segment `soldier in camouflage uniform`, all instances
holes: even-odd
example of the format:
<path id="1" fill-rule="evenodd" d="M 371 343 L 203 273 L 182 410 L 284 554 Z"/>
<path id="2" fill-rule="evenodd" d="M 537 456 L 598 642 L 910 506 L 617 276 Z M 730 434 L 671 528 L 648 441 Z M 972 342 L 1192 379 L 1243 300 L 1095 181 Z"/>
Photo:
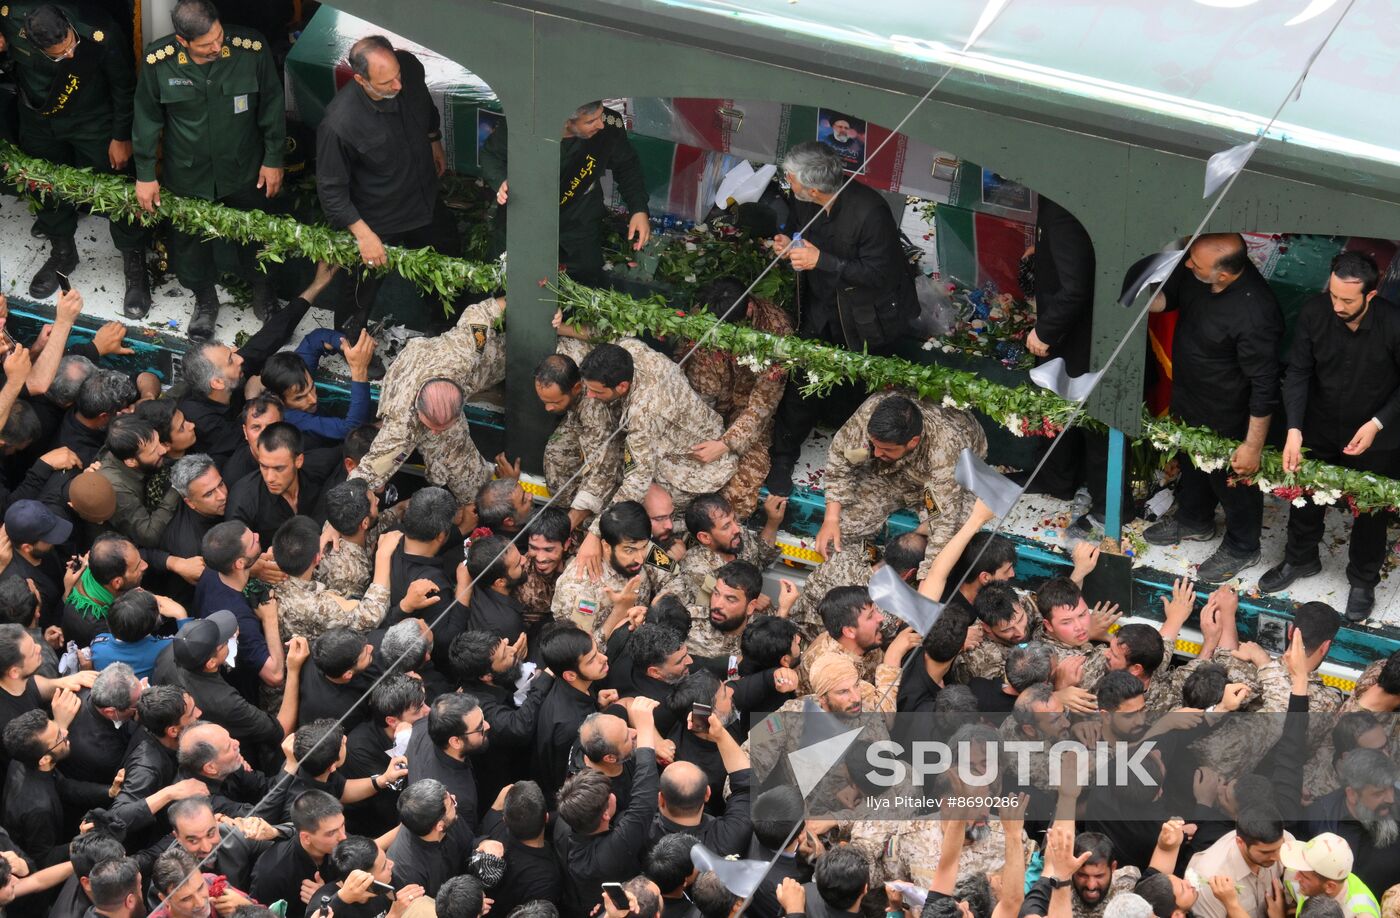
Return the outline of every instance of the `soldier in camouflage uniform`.
<path id="1" fill-rule="evenodd" d="M 624 431 L 622 480 L 613 501 L 642 501 L 653 481 L 669 491 L 679 513 L 698 495 L 721 490 L 734 474 L 737 457 L 727 454 L 704 463 L 691 452 L 695 445 L 720 437 L 724 422 L 690 386 L 679 366 L 637 339 L 625 338 L 614 344 L 600 344 L 581 363 L 581 373 L 590 398 L 621 405 L 621 426 Z"/>
<path id="2" fill-rule="evenodd" d="M 742 635 L 750 620 L 769 602 L 762 591 L 763 581 L 761 571 L 754 565 L 740 558 L 718 567 L 709 578 L 706 600 L 701 614 L 692 613 L 691 627 L 687 642 L 688 648 L 694 656 L 721 660 L 740 654 Z M 797 589 L 784 580 L 784 584 L 775 615 L 786 618 Z"/>
<path id="3" fill-rule="evenodd" d="M 907 582 L 914 577 L 927 547 L 927 538 L 920 533 L 910 532 L 893 539 L 885 546 L 883 554 L 873 541 L 866 540 L 857 545 L 849 545 L 839 552 L 834 552 L 808 575 L 790 616 L 803 635 L 805 643 L 816 640 L 825 630 L 817 609 L 821 601 L 831 589 L 841 586 L 867 586 L 875 571 L 888 562 Z M 885 613 L 881 631 L 886 641 L 892 638 L 904 624 L 895 616 Z"/>
<path id="4" fill-rule="evenodd" d="M 472 442 L 460 403 L 449 418 L 425 418 L 419 396 L 429 384 L 445 380 L 455 385 L 462 399 L 503 381 L 505 369 L 505 337 L 496 327 L 506 308 L 505 298 L 493 298 L 465 308 L 454 328 L 436 336 L 411 339 L 389 368 L 382 385 L 378 412 L 383 424 L 371 446 L 350 477 L 365 479 L 372 490 L 379 490 L 416 449 L 422 454 L 427 481 L 448 488 L 462 505 L 474 503 L 478 488 L 491 477 L 492 467 L 484 460 Z"/>
<path id="5" fill-rule="evenodd" d="M 917 400 L 908 393 L 882 393 L 869 398 L 838 431 L 830 447 L 825 478 L 826 513 L 816 541 L 816 550 L 825 556 L 829 545 L 878 535 L 890 514 L 900 509 L 914 509 L 927 527 L 928 544 L 920 575 L 924 577 L 935 555 L 969 516 L 975 497 L 956 483 L 954 475 L 957 457 L 964 447 L 985 458 L 987 446 L 984 433 L 970 413 Z"/>
<path id="6" fill-rule="evenodd" d="M 136 196 L 143 209 L 154 213 L 160 202 L 160 181 L 171 193 L 220 203 L 243 210 L 270 209 L 281 188 L 286 131 L 284 94 L 269 45 L 259 32 L 234 26 L 223 27 L 210 0 L 179 0 L 170 16 L 177 32 L 147 45 L 137 84 L 132 132 L 137 179 Z M 171 261 L 181 283 L 195 293 L 195 309 L 187 330 L 191 340 L 205 340 L 213 336 L 219 311 L 213 241 L 175 230 L 171 236 Z M 252 246 L 239 247 L 244 275 L 253 288 L 253 311 L 262 320 L 277 304 L 266 273 L 255 267 Z M 157 182 L 157 153 L 162 154 L 163 170 Z"/>
<path id="7" fill-rule="evenodd" d="M 105 173 L 126 171 L 132 158 L 131 136 L 135 77 L 129 50 L 110 18 L 97 11 L 70 4 L 43 4 L 20 0 L 0 6 L 0 51 L 10 63 L 19 91 L 19 144 L 24 153 L 54 162 Z M 53 251 L 30 282 L 29 295 L 36 300 L 47 298 L 59 288 L 58 273 L 68 277 L 79 263 L 75 242 L 78 217 L 76 205 L 49 195 L 37 201 L 36 233 L 50 239 Z M 128 317 L 141 318 L 150 308 L 149 282 L 144 261 L 147 231 L 123 218 L 110 218 L 111 239 L 123 258 L 125 280 L 124 311 Z"/>
<path id="8" fill-rule="evenodd" d="M 1264 714 L 1282 714 L 1287 710 L 1290 691 L 1289 677 L 1278 659 L 1272 658 L 1261 647 L 1250 642 L 1232 652 L 1227 668 L 1229 681 L 1233 684 L 1238 676 L 1240 684 L 1260 686 L 1238 710 L 1254 715 L 1246 718 L 1230 718 L 1191 744 L 1201 766 L 1211 768 L 1224 780 L 1229 781 L 1252 770 L 1281 737 L 1284 725 L 1283 717 L 1260 716 Z"/>
<path id="9" fill-rule="evenodd" d="M 726 428 L 718 439 L 698 446 L 717 455 L 728 453 L 739 457 L 737 470 L 723 491 L 740 519 L 746 519 L 757 507 L 759 490 L 771 465 L 769 452 L 775 411 L 785 388 L 786 374 L 778 365 L 754 366 L 726 351 L 714 348 L 700 348 L 691 353 L 694 342 L 682 341 L 673 354 L 678 361 L 685 357 L 684 372 L 698 394 L 723 417 Z M 736 307 L 726 320 L 737 324 L 746 320 L 754 329 L 780 337 L 793 334 L 793 324 L 785 312 L 773 302 L 748 296 L 746 306 Z M 744 292 L 744 285 L 732 278 L 722 278 L 708 284 L 697 293 L 695 305 L 721 318 Z"/>
<path id="10" fill-rule="evenodd" d="M 1316 751 L 1306 765 L 1303 788 L 1315 799 L 1333 791 L 1341 786 L 1333 764 L 1334 752 L 1330 731 L 1343 715 L 1357 711 L 1371 711 L 1381 715 L 1382 722 L 1387 724 L 1389 735 L 1384 751 L 1394 759 L 1400 757 L 1400 717 L 1386 716 L 1400 710 L 1400 650 L 1386 658 L 1376 660 L 1369 664 L 1358 679 L 1351 694 L 1328 716 L 1310 719 L 1310 739 L 1317 721 L 1322 721 L 1326 731 L 1314 745 Z"/>
<path id="11" fill-rule="evenodd" d="M 745 560 L 763 572 L 781 555 L 775 541 L 787 500 L 771 496 L 765 504 L 766 525 L 760 534 L 742 527 L 731 503 L 719 493 L 699 496 L 685 512 L 685 527 L 695 544 L 688 549 L 677 566 L 676 576 L 665 592 L 676 594 L 691 610 L 692 618 L 698 620 L 708 617 L 710 596 L 716 570 L 733 560 Z"/>
<path id="12" fill-rule="evenodd" d="M 615 626 L 630 608 L 648 605 L 673 575 L 672 562 L 650 542 L 650 523 L 642 506 L 633 500 L 616 504 L 601 515 L 599 524 L 604 546 L 603 576 L 595 581 L 576 557 L 570 560 L 555 583 L 551 609 L 556 621 L 570 621 L 603 644 L 610 630 L 605 627 L 611 618 Z M 636 580 L 635 589 L 629 590 L 629 584 Z"/>
<path id="13" fill-rule="evenodd" d="M 614 435 L 620 424 L 621 406 L 586 397 L 576 361 L 587 353 L 587 347 L 575 339 L 560 337 L 560 352 L 546 357 L 535 370 L 535 390 L 546 412 L 559 416 L 559 422 L 545 444 L 543 456 L 544 478 L 556 505 L 567 509 L 575 529 L 607 506 L 622 477 L 622 437 Z"/>
<path id="14" fill-rule="evenodd" d="M 330 628 L 346 627 L 359 631 L 366 631 L 380 626 L 388 609 L 392 555 L 402 538 L 402 532 L 395 532 L 379 539 L 376 547 L 373 581 L 358 602 L 312 578 L 320 563 L 320 526 L 308 517 L 294 517 L 279 529 L 272 543 L 273 558 L 288 578 L 273 587 L 272 596 L 276 600 L 282 633 L 301 635 L 312 641 Z"/>
<path id="15" fill-rule="evenodd" d="M 939 819 L 921 819 L 898 821 L 885 819 L 855 821 L 851 830 L 851 844 L 863 852 L 871 866 L 870 886 L 902 880 L 924 888 L 931 887 L 940 856 L 945 823 Z M 964 843 L 958 862 L 957 879 L 996 873 L 1005 865 L 1006 835 L 1000 819 L 993 816 L 986 821 L 986 834 L 978 834 L 973 841 Z M 1027 864 L 1037 845 L 1023 834 Z"/>
<path id="16" fill-rule="evenodd" d="M 523 609 L 527 632 L 532 633 L 538 623 L 552 619 L 552 606 L 557 583 L 565 567 L 567 550 L 572 535 L 569 516 L 559 507 L 546 507 L 537 512 L 524 532 L 524 540 L 517 538 L 517 546 L 527 549 L 526 580 L 510 593 Z"/>

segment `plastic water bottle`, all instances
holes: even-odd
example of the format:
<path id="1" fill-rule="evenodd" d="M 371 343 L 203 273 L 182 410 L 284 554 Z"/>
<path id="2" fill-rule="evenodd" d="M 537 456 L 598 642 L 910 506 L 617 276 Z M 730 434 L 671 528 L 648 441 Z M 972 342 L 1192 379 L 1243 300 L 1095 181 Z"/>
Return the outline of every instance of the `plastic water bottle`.
<path id="1" fill-rule="evenodd" d="M 799 231 L 793 234 L 790 248 L 799 248 L 804 246 L 805 244 L 803 240 L 802 233 Z M 803 269 L 793 266 L 795 271 L 799 271 Z"/>

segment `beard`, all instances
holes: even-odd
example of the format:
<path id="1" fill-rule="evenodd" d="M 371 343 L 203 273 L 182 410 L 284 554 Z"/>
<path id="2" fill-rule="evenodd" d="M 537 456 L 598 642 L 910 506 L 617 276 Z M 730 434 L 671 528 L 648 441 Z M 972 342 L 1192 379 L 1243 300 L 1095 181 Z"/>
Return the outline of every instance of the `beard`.
<path id="1" fill-rule="evenodd" d="M 1375 811 L 1363 805 L 1358 802 L 1355 807 L 1357 817 L 1365 829 L 1373 844 L 1378 847 L 1387 847 L 1400 838 L 1400 823 L 1392 816 L 1381 816 Z"/>
<path id="2" fill-rule="evenodd" d="M 625 579 L 629 579 L 634 576 L 641 570 L 642 564 L 639 562 L 629 568 L 621 566 L 617 563 L 615 559 L 610 559 L 609 563 L 615 572 Z"/>
<path id="3" fill-rule="evenodd" d="M 732 633 L 742 627 L 746 620 L 744 616 L 739 616 L 732 619 L 727 618 L 722 621 L 716 621 L 713 615 L 716 610 L 711 610 L 711 616 L 710 620 L 713 627 L 718 631 L 725 633 Z"/>
<path id="4" fill-rule="evenodd" d="M 524 584 L 528 578 L 529 574 L 528 568 L 522 570 L 521 574 L 517 577 L 506 577 L 508 590 L 514 590 Z"/>
<path id="5" fill-rule="evenodd" d="M 493 683 L 498 686 L 513 688 L 518 682 L 521 676 L 522 670 L 522 664 L 518 662 L 513 662 L 510 667 L 503 671 L 492 671 Z"/>

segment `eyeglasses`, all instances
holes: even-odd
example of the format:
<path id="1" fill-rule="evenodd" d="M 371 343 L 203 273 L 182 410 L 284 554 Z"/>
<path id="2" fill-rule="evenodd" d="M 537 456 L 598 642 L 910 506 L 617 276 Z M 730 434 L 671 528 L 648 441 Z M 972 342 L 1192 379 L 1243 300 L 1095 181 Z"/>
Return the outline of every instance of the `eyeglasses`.
<path id="1" fill-rule="evenodd" d="M 471 730 L 464 730 L 463 737 L 471 736 L 477 734 L 485 734 L 490 727 L 484 719 L 483 720 L 479 727 Z"/>
<path id="2" fill-rule="evenodd" d="M 69 741 L 69 733 L 61 728 L 59 730 L 59 738 L 56 743 L 45 750 L 44 755 L 50 754 Z"/>
<path id="3" fill-rule="evenodd" d="M 81 39 L 74 28 L 70 20 L 69 21 L 65 15 L 64 20 L 68 27 L 68 33 L 72 35 L 73 39 L 73 43 L 61 53 L 56 56 L 44 53 L 44 56 L 52 62 L 58 63 L 74 55 L 78 46 L 81 44 Z"/>

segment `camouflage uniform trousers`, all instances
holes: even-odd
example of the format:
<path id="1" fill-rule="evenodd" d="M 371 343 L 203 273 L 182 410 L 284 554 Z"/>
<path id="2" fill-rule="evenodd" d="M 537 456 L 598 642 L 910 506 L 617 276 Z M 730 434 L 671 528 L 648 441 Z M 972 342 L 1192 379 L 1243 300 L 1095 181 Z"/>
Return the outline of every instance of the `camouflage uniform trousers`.
<path id="1" fill-rule="evenodd" d="M 759 491 L 771 468 L 771 455 L 765 440 L 765 445 L 755 446 L 739 456 L 734 476 L 724 485 L 721 493 L 733 506 L 737 519 L 745 519 L 754 513 L 759 503 Z M 772 426 L 770 422 L 766 439 L 770 440 Z"/>
<path id="2" fill-rule="evenodd" d="M 819 604 L 831 589 L 842 586 L 868 586 L 873 573 L 870 559 L 865 546 L 846 545 L 841 552 L 834 552 L 814 569 L 805 581 L 801 594 L 791 610 L 789 617 L 800 629 L 805 641 L 811 642 L 826 631 L 818 611 Z"/>
<path id="3" fill-rule="evenodd" d="M 379 584 L 372 584 L 360 601 L 348 609 L 342 603 L 354 602 L 329 589 L 322 583 L 290 578 L 274 586 L 272 594 L 277 601 L 280 633 L 286 636 L 299 635 L 311 641 L 332 628 L 345 627 L 358 631 L 365 631 L 378 627 L 386 615 L 389 597 L 388 588 Z"/>

